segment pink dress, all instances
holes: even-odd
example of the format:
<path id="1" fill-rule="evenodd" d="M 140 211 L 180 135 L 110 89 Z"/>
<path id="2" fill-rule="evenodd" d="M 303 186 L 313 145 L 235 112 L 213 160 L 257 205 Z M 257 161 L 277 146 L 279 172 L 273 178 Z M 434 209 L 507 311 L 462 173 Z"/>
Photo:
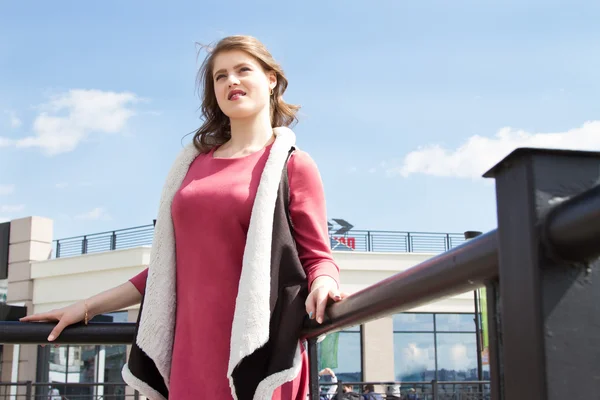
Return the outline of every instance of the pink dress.
<path id="1" fill-rule="evenodd" d="M 170 381 L 170 400 L 195 400 L 203 398 L 233 399 L 226 374 L 228 365 L 231 330 L 246 238 L 253 203 L 260 178 L 272 144 L 259 151 L 244 157 L 229 159 L 213 157 L 214 150 L 200 155 L 193 161 L 179 190 L 174 197 L 171 209 L 175 233 L 177 268 L 177 295 L 176 322 Z M 317 276 L 328 275 L 339 281 L 339 269 L 332 258 L 328 233 L 324 192 L 317 166 L 307 153 L 296 150 L 288 163 L 290 194 L 290 213 L 294 226 L 294 233 L 300 258 L 310 284 Z M 295 380 L 285 384 L 274 393 L 273 400 L 306 400 L 308 390 L 308 359 L 304 351 L 302 370 Z M 130 280 L 140 292 L 144 292 L 147 274 L 147 269 Z"/>

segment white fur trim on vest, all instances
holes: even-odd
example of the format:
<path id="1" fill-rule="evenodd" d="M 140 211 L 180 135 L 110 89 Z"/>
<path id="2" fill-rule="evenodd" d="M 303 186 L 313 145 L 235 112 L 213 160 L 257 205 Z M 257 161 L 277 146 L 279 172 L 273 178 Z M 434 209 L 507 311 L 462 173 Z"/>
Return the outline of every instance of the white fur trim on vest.
<path id="1" fill-rule="evenodd" d="M 168 174 L 161 196 L 152 246 L 143 306 L 136 343 L 154 362 L 168 389 L 170 373 L 175 323 L 176 291 L 176 263 L 175 240 L 171 209 L 172 202 L 186 175 L 190 165 L 199 153 L 193 144 L 189 144 L 180 152 Z"/>
<path id="2" fill-rule="evenodd" d="M 253 205 L 243 258 L 242 270 L 239 283 L 231 335 L 228 375 L 233 397 L 237 399 L 233 382 L 232 375 L 235 368 L 244 358 L 267 343 L 269 338 L 271 277 L 271 251 L 274 211 L 283 168 L 287 159 L 289 150 L 295 143 L 295 134 L 288 128 L 279 128 L 276 132 L 276 139 L 272 147 L 261 177 Z"/>
<path id="3" fill-rule="evenodd" d="M 292 368 L 278 372 L 268 377 L 261 381 L 255 392 L 254 399 L 259 400 L 272 399 L 275 390 L 283 384 L 294 379 L 298 375 L 301 370 L 302 364 L 302 356 L 300 343 L 298 343 L 293 362 Z"/>
<path id="4" fill-rule="evenodd" d="M 155 390 L 149 385 L 145 382 L 139 379 L 134 375 L 130 371 L 126 363 L 122 369 L 122 376 L 125 382 L 131 387 L 139 392 L 147 398 L 151 400 L 167 400 L 164 396 Z"/>

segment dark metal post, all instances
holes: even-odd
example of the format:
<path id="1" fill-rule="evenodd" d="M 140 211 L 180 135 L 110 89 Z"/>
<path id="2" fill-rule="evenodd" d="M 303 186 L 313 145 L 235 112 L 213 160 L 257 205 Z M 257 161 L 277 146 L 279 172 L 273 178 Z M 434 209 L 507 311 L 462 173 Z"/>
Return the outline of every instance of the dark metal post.
<path id="1" fill-rule="evenodd" d="M 367 231 L 367 251 L 371 252 L 371 232 L 369 231 Z"/>
<path id="2" fill-rule="evenodd" d="M 61 246 L 60 244 L 60 240 L 57 240 L 56 249 L 56 258 L 60 258 L 60 250 Z"/>
<path id="3" fill-rule="evenodd" d="M 498 280 L 486 282 L 486 294 L 488 331 L 489 339 L 488 358 L 490 369 L 490 382 L 491 399 L 496 400 L 503 399 L 500 371 L 500 359 L 499 350 L 501 321 L 500 320 L 500 312 L 498 308 L 498 302 L 499 284 Z"/>
<path id="4" fill-rule="evenodd" d="M 515 151 L 484 176 L 496 179 L 500 287 L 497 307 L 501 309 L 500 337 L 498 341 L 499 359 L 490 359 L 499 370 L 501 399 L 555 400 L 566 398 L 589 398 L 600 392 L 600 380 L 591 378 L 600 374 L 597 339 L 600 335 L 600 314 L 597 307 L 600 302 L 599 264 L 576 265 L 555 259 L 542 251 L 542 239 L 539 228 L 548 212 L 553 206 L 598 184 L 600 180 L 600 153 L 548 150 L 520 149 Z"/>
<path id="5" fill-rule="evenodd" d="M 32 381 L 26 381 L 26 390 L 25 399 L 27 400 L 31 400 L 33 399 L 32 394 Z"/>
<path id="6" fill-rule="evenodd" d="M 480 325 L 480 316 L 479 307 L 478 290 L 473 290 L 474 300 L 474 308 L 475 320 L 474 318 L 476 333 L 476 340 L 477 362 L 477 368 L 478 380 L 482 382 L 483 378 L 482 351 L 483 346 L 482 339 L 482 331 Z M 483 233 L 479 231 L 465 231 L 464 236 L 465 240 L 469 240 L 476 237 L 481 235 Z M 480 383 L 479 388 L 480 392 L 483 392 L 483 387 Z"/>
<path id="7" fill-rule="evenodd" d="M 87 254 L 87 249 L 88 245 L 87 240 L 87 236 L 84 236 L 82 242 L 82 254 Z"/>
<path id="8" fill-rule="evenodd" d="M 111 235 L 110 249 L 113 250 L 117 249 L 116 248 L 116 244 L 117 240 L 116 233 L 114 230 Z"/>
<path id="9" fill-rule="evenodd" d="M 407 252 L 412 252 L 412 240 L 410 232 L 408 233 L 407 234 Z"/>
<path id="10" fill-rule="evenodd" d="M 437 380 L 433 380 L 432 383 L 432 394 L 433 400 L 439 400 L 439 391 L 438 382 Z"/>
<path id="11" fill-rule="evenodd" d="M 308 346 L 309 368 L 309 392 L 310 400 L 319 400 L 320 395 L 319 384 L 319 367 L 317 345 L 317 338 L 308 339 Z"/>

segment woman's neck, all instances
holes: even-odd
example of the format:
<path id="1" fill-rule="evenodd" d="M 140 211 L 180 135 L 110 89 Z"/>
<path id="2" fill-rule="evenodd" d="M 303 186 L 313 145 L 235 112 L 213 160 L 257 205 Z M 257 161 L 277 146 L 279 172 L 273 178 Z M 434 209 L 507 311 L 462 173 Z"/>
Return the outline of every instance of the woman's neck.
<path id="1" fill-rule="evenodd" d="M 256 118 L 240 120 L 231 120 L 231 138 L 224 146 L 228 153 L 251 152 L 261 149 L 272 139 L 273 133 L 273 129 L 271 125 L 269 116 L 266 118 Z"/>

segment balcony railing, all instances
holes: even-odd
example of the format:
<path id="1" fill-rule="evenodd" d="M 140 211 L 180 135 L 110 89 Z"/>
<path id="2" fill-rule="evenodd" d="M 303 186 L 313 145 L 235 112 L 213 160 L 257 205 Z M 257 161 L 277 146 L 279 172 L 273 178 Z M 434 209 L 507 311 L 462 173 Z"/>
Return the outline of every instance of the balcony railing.
<path id="1" fill-rule="evenodd" d="M 28 382 L 0 382 L 0 400 L 16 399 L 29 400 L 52 400 L 56 399 L 67 400 L 139 400 L 142 396 L 136 391 L 127 392 L 125 383 L 101 382 L 70 383 L 50 382 Z M 399 386 L 402 400 L 413 389 L 419 400 L 490 400 L 490 381 L 433 381 L 429 382 L 389 382 L 385 381 L 369 382 L 339 382 L 335 384 L 321 384 L 324 398 L 330 399 L 335 395 L 328 390 L 329 386 L 333 387 L 333 391 L 341 398 L 343 385 L 352 385 L 356 393 L 363 394 L 364 385 L 371 384 L 376 387 Z M 387 395 L 384 390 L 374 391 L 385 400 L 393 398 Z"/>
<path id="2" fill-rule="evenodd" d="M 27 381 L 25 382 L 0 382 L 0 400 L 63 400 L 139 400 L 141 397 L 139 392 L 132 390 L 128 393 L 126 384 L 121 382 L 87 382 L 83 383 L 41 382 L 35 382 Z"/>
<path id="3" fill-rule="evenodd" d="M 465 242 L 463 234 L 453 233 L 419 232 L 366 230 L 351 230 L 342 235 L 330 235 L 331 248 L 335 251 L 391 252 L 412 253 L 440 253 L 451 249 Z M 154 232 L 154 224 L 142 226 L 59 239 L 54 241 L 53 254 L 55 258 L 66 257 L 143 246 L 151 246 Z"/>
<path id="4" fill-rule="evenodd" d="M 486 287 L 486 303 L 491 400 L 527 399 L 532 400 L 595 398 L 600 391 L 597 339 L 600 335 L 600 258 L 600 153 L 545 150 L 519 149 L 485 175 L 496 179 L 498 228 L 362 290 L 328 307 L 323 324 L 308 319 L 301 336 L 308 340 L 311 400 L 319 400 L 317 341 L 319 336 L 368 322 L 384 316 L 410 310 L 425 304 L 482 287 Z M 135 326 L 123 325 L 124 332 L 101 325 L 68 327 L 58 339 L 59 343 L 102 343 L 120 340 L 132 341 Z M 54 324 L 44 323 L 27 324 L 3 321 L 0 325 L 0 343 L 44 343 Z"/>

